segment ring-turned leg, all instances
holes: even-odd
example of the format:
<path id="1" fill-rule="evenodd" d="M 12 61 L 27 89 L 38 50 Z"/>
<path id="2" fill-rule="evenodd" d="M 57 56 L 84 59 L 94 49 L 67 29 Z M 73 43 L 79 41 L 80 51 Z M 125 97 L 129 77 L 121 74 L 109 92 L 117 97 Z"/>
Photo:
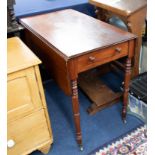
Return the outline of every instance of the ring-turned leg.
<path id="1" fill-rule="evenodd" d="M 127 109 L 128 99 L 129 85 L 130 80 L 131 76 L 131 58 L 127 58 L 126 63 L 125 73 L 124 86 L 123 102 L 122 117 L 123 120 L 126 124 L 126 117 Z"/>
<path id="2" fill-rule="evenodd" d="M 99 7 L 96 7 L 95 10 L 96 15 L 98 19 L 105 22 L 109 22 L 110 16 L 107 10 L 103 9 Z"/>
<path id="3" fill-rule="evenodd" d="M 80 118 L 79 107 L 78 96 L 77 81 L 78 80 L 73 80 L 71 81 L 72 87 L 72 105 L 73 109 L 74 121 L 76 130 L 76 134 L 77 142 L 80 148 L 80 150 L 83 150 L 82 141 L 82 137 L 80 123 Z"/>

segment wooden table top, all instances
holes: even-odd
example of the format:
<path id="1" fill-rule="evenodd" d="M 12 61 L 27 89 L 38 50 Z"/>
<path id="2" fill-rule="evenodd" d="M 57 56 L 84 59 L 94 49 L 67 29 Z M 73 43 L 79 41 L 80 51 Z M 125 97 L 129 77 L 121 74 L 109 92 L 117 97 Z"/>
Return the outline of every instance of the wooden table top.
<path id="1" fill-rule="evenodd" d="M 30 17 L 22 18 L 20 21 L 24 27 L 25 27 L 44 42 L 50 46 L 50 47 L 56 51 L 69 59 L 82 54 L 85 53 L 106 47 L 129 40 L 135 38 L 135 35 L 131 34 L 113 26 L 86 15 L 74 10 L 68 9 L 66 10 L 58 11 L 56 12 L 39 15 Z"/>
<path id="2" fill-rule="evenodd" d="M 90 3 L 99 7 L 103 8 L 107 10 L 112 11 L 119 14 L 124 16 L 128 16 L 142 8 L 146 6 L 147 5 L 147 1 L 145 0 L 89 0 Z"/>
<path id="3" fill-rule="evenodd" d="M 17 37 L 12 37 L 14 38 L 9 38 L 7 41 L 7 72 L 8 74 L 22 69 L 28 68 L 28 67 L 36 65 L 41 63 L 41 62 L 37 56 Z"/>

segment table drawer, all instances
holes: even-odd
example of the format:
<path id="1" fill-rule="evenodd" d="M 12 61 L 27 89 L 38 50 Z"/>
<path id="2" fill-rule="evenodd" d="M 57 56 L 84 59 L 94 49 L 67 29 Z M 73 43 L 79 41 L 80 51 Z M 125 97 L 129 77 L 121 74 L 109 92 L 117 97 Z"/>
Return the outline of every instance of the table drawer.
<path id="1" fill-rule="evenodd" d="M 117 45 L 111 46 L 113 47 L 106 48 L 102 50 L 100 50 L 93 52 L 90 53 L 79 57 L 78 60 L 78 72 L 81 72 L 95 67 L 102 64 L 112 61 L 125 56 L 128 54 L 128 42 L 124 42 L 126 43 L 121 43 Z"/>
<path id="2" fill-rule="evenodd" d="M 42 104 L 41 102 L 41 98 L 40 98 L 38 86 L 35 75 L 35 72 L 33 68 L 34 67 L 27 69 L 13 73 L 8 75 L 7 88 L 7 101 L 8 119 L 9 121 L 18 119 L 32 113 L 33 111 L 41 109 Z"/>
<path id="3" fill-rule="evenodd" d="M 8 155 L 21 155 L 28 154 L 33 151 L 37 149 L 42 145 L 52 140 L 50 136 L 48 127 L 44 112 L 43 110 L 39 110 L 39 111 L 32 114 L 21 119 L 8 123 L 8 128 L 7 143 L 8 147 L 7 152 L 8 150 Z"/>

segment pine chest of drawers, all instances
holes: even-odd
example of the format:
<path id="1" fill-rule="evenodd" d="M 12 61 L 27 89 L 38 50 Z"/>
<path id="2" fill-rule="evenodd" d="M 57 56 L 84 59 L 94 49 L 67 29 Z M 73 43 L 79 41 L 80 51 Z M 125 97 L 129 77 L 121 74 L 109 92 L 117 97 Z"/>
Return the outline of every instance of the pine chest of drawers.
<path id="1" fill-rule="evenodd" d="M 8 128 L 7 135 L 8 143 L 7 141 L 8 149 L 8 155 L 21 155 L 28 154 L 35 150 L 39 150 L 43 153 L 48 153 L 48 152 L 53 141 L 52 133 L 44 94 L 40 74 L 38 64 L 42 63 L 24 44 L 19 38 L 16 37 L 8 39 L 8 50 L 7 54 L 8 54 L 7 58 L 8 63 L 7 78 L 7 113 L 8 121 L 7 119 Z"/>

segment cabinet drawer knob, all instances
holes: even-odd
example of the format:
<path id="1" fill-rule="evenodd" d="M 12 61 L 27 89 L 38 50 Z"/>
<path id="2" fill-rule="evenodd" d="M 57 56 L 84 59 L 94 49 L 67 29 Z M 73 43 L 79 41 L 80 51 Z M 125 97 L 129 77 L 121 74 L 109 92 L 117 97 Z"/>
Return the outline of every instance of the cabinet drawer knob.
<path id="1" fill-rule="evenodd" d="M 115 47 L 115 51 L 118 53 L 120 53 L 122 49 L 119 47 L 117 47 L 116 49 Z"/>
<path id="2" fill-rule="evenodd" d="M 91 56 L 89 57 L 89 61 L 94 62 L 95 61 L 95 57 Z"/>
<path id="3" fill-rule="evenodd" d="M 12 148 L 15 144 L 15 141 L 11 139 L 7 141 L 7 144 L 8 148 Z"/>

